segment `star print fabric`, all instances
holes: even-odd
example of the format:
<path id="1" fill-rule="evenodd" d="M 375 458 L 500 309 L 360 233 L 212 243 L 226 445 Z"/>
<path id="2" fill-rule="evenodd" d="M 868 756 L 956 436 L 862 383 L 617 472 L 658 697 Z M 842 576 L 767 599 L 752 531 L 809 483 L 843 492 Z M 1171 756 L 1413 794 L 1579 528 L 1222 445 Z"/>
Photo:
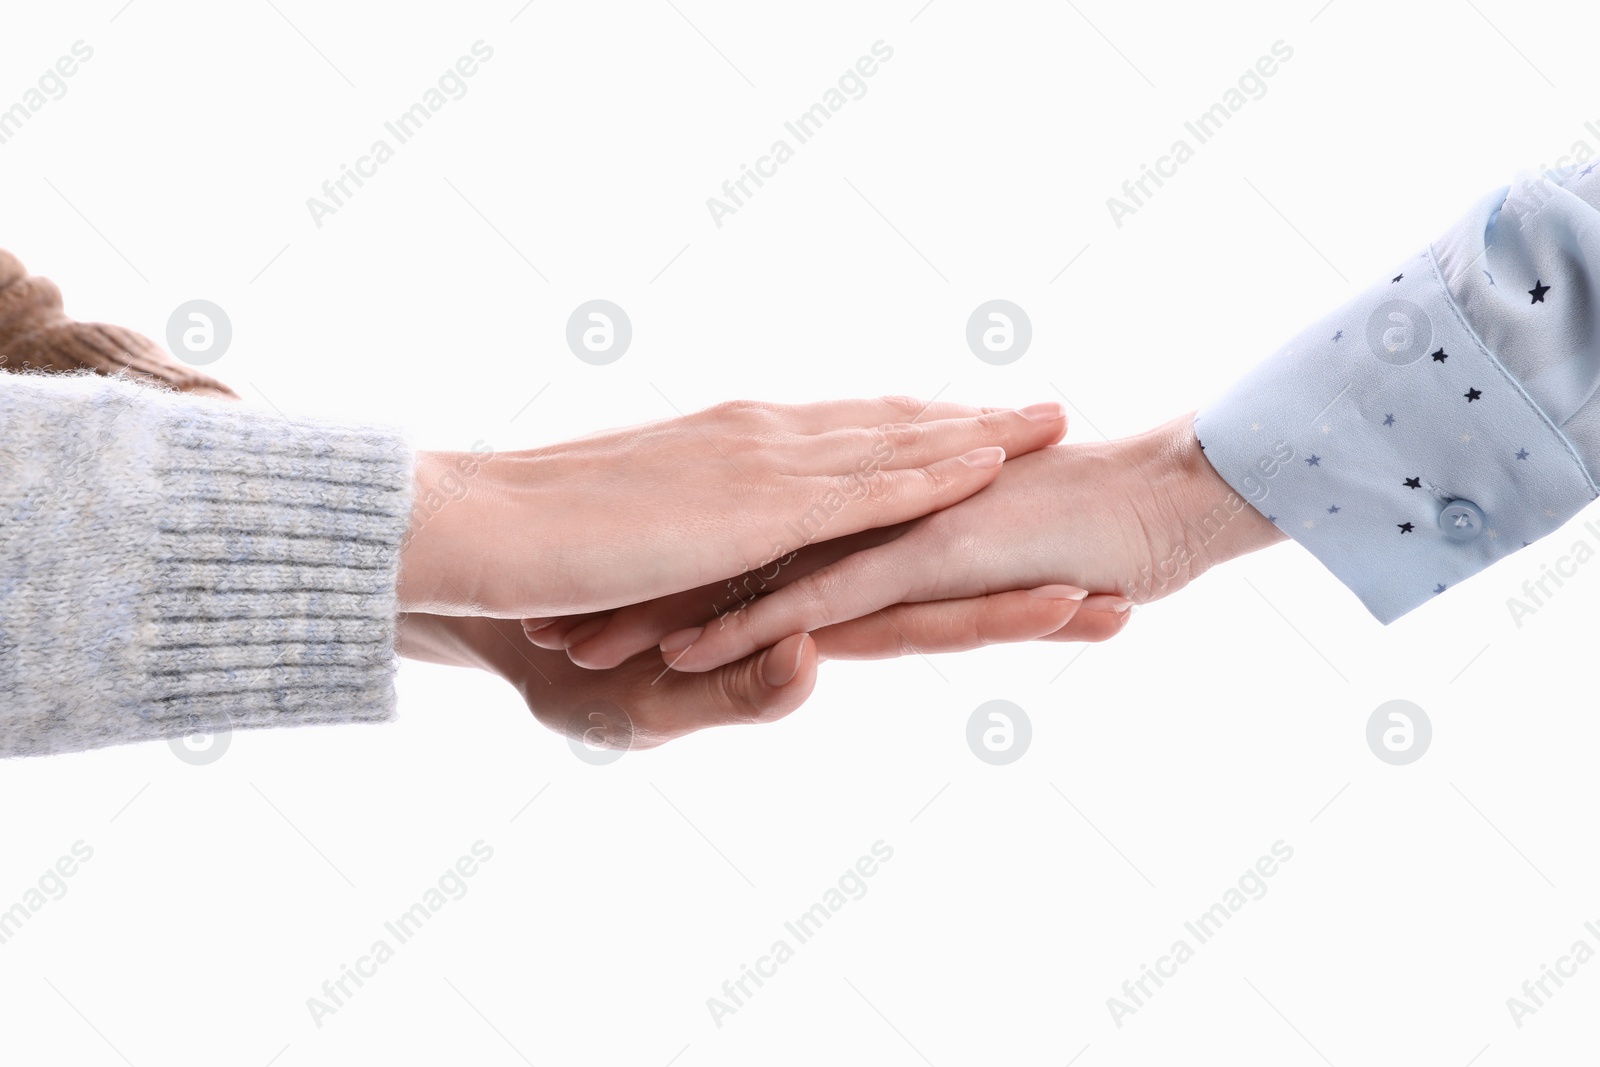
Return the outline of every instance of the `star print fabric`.
<path id="1" fill-rule="evenodd" d="M 1600 167 L 1527 175 L 1481 200 L 1444 236 L 1331 315 L 1310 326 L 1196 415 L 1195 431 L 1213 468 L 1246 500 L 1314 555 L 1384 623 L 1391 622 L 1502 558 L 1554 531 L 1600 494 L 1591 471 L 1600 471 L 1600 349 L 1596 334 L 1600 267 Z"/>

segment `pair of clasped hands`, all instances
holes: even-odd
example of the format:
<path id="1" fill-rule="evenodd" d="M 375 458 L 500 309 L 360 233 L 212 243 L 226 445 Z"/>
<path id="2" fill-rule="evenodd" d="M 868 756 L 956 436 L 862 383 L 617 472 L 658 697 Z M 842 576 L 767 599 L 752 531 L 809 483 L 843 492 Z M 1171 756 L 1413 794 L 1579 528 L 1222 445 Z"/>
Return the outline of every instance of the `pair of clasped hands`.
<path id="1" fill-rule="evenodd" d="M 398 648 L 410 658 L 487 669 L 512 683 L 545 726 L 605 747 L 646 748 L 708 726 L 773 721 L 796 709 L 813 691 L 820 661 L 955 652 L 1002 641 L 1103 641 L 1124 629 L 1132 603 L 1166 596 L 1218 561 L 1282 536 L 1247 506 L 1223 533 L 1196 549 L 1192 527 L 1233 495 L 1200 454 L 1189 415 L 1119 441 L 1062 445 L 1068 418 L 1059 402 L 1004 409 L 887 397 L 796 405 L 730 402 L 687 416 L 597 434 L 547 447 L 492 455 L 424 452 L 417 456 L 416 494 L 448 503 L 415 515 L 400 556 Z"/>

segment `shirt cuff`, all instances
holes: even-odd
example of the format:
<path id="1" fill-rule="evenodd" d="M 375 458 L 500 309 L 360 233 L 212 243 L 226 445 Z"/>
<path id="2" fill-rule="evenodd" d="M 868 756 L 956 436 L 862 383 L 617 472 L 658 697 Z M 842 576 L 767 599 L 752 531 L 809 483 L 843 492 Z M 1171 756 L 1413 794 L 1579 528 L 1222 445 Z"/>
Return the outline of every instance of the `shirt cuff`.
<path id="1" fill-rule="evenodd" d="M 1596 484 L 1569 439 L 1480 340 L 1451 297 L 1432 249 L 1413 258 L 1339 310 L 1309 327 L 1196 416 L 1195 430 L 1209 463 L 1243 498 L 1314 555 L 1385 625 L 1505 556 L 1553 532 L 1597 496 Z"/>

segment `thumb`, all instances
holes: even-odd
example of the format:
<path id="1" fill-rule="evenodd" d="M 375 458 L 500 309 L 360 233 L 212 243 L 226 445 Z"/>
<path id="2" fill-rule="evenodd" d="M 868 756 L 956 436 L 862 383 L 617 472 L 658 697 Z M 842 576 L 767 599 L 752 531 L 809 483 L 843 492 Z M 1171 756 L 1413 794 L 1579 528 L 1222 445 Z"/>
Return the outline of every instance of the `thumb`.
<path id="1" fill-rule="evenodd" d="M 673 671 L 663 681 L 672 680 L 676 687 L 698 695 L 700 709 L 694 729 L 723 725 L 773 722 L 788 715 L 808 699 L 815 687 L 819 660 L 816 642 L 807 633 L 793 635 L 762 651 L 712 671 L 691 674 Z"/>

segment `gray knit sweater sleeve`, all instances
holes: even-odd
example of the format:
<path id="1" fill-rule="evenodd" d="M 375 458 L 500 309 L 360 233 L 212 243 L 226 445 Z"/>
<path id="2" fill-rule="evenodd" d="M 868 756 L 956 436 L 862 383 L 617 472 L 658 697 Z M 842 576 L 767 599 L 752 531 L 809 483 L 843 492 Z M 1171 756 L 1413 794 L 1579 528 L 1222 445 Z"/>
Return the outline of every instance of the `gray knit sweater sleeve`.
<path id="1" fill-rule="evenodd" d="M 51 754 L 204 731 L 316 723 L 383 720 L 392 717 L 397 559 L 410 514 L 412 455 L 401 438 L 389 432 L 298 418 L 91 375 L 6 375 L 0 375 L 0 706 L 0 756 Z"/>

